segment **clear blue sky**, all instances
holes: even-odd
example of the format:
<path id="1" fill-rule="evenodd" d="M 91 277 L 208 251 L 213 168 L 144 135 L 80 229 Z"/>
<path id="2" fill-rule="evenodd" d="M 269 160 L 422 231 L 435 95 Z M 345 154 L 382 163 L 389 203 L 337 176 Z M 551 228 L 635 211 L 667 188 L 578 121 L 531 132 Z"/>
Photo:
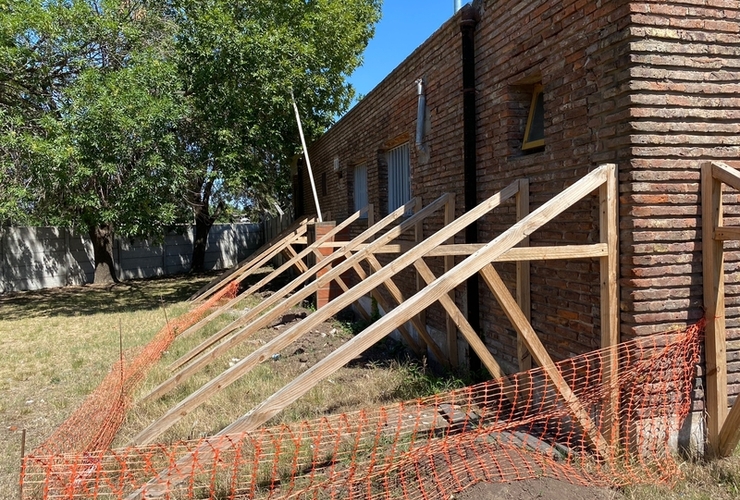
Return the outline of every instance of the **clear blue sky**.
<path id="1" fill-rule="evenodd" d="M 349 79 L 359 95 L 366 95 L 386 76 L 454 14 L 454 0 L 383 0 L 382 18 L 376 26 L 375 36 L 369 43 L 364 55 L 364 62 Z M 465 5 L 468 1 L 462 0 L 461 4 Z"/>

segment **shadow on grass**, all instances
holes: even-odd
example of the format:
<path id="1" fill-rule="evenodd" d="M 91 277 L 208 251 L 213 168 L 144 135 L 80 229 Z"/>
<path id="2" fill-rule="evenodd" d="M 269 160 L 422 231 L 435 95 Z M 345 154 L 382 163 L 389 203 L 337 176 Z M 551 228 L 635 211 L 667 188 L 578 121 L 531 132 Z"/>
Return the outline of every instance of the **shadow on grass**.
<path id="1" fill-rule="evenodd" d="M 0 320 L 14 320 L 38 317 L 89 315 L 99 313 L 112 313 L 128 311 L 159 309 L 163 304 L 171 304 L 186 300 L 196 291 L 213 278 L 213 274 L 201 275 L 184 275 L 138 280 L 132 280 L 110 285 L 88 285 L 0 294 Z"/>
<path id="2" fill-rule="evenodd" d="M 90 315 L 103 312 L 112 313 L 155 309 L 165 305 L 184 301 L 212 280 L 225 272 L 217 271 L 203 274 L 189 274 L 125 281 L 118 284 L 74 286 L 30 291 L 10 292 L 0 295 L 0 320 L 14 320 L 35 317 L 68 316 Z M 261 293 L 273 293 L 295 277 L 295 273 L 285 272 L 260 288 Z M 266 276 L 273 269 L 266 267 L 257 270 L 240 284 L 240 293 Z"/>

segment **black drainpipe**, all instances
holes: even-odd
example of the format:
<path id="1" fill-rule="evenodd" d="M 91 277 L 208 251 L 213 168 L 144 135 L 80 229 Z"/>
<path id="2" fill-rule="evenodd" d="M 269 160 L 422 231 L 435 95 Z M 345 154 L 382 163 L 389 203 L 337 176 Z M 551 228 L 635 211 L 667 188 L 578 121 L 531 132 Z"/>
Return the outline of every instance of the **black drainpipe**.
<path id="1" fill-rule="evenodd" d="M 462 37 L 463 114 L 463 142 L 464 180 L 464 204 L 466 213 L 471 210 L 478 204 L 477 198 L 476 123 L 475 56 L 475 29 L 478 21 L 476 10 L 469 4 L 462 8 L 460 26 Z M 467 299 L 467 318 L 471 326 L 480 335 L 479 278 L 477 273 L 466 281 Z M 465 243 L 478 243 L 478 232 L 477 221 L 466 227 L 465 238 Z M 471 372 L 475 374 L 481 372 L 481 360 L 471 349 L 469 362 Z"/>

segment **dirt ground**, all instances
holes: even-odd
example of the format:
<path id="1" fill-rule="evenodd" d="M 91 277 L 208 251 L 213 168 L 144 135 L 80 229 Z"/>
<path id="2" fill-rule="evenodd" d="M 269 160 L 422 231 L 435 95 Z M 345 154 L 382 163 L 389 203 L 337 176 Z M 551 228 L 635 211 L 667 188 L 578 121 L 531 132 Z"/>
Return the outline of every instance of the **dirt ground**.
<path id="1" fill-rule="evenodd" d="M 455 500 L 528 500 L 532 499 L 551 500 L 615 500 L 624 498 L 619 492 L 605 488 L 577 485 L 551 478 L 538 478 L 540 479 L 518 481 L 509 483 L 478 483 L 455 496 Z"/>

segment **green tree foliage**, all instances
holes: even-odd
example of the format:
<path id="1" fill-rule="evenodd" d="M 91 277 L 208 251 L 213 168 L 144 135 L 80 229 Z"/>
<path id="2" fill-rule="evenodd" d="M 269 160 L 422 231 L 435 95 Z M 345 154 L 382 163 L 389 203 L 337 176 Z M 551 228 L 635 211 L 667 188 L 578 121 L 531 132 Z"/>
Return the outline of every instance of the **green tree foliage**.
<path id="1" fill-rule="evenodd" d="M 0 0 L 0 186 L 0 222 L 61 224 L 89 231 L 95 247 L 96 281 L 114 278 L 111 246 L 113 230 L 124 236 L 145 236 L 160 231 L 163 226 L 184 218 L 184 208 L 192 209 L 197 226 L 193 268 L 202 269 L 207 233 L 223 207 L 229 204 L 270 206 L 275 200 L 284 205 L 290 183 L 288 162 L 298 151 L 298 137 L 290 102 L 291 89 L 302 111 L 309 139 L 317 136 L 350 104 L 354 92 L 345 79 L 357 66 L 379 16 L 380 0 L 172 0 L 166 3 L 149 0 Z"/>
<path id="2" fill-rule="evenodd" d="M 185 172 L 178 158 L 177 126 L 184 112 L 177 67 L 171 57 L 176 27 L 154 3 L 123 1 L 68 1 L 18 0 L 5 3 L 0 11 L 0 119 L 0 177 L 14 187 L 1 194 L 0 210 L 6 219 L 73 226 L 90 233 L 95 253 L 95 282 L 115 279 L 112 258 L 112 230 L 126 236 L 142 236 L 174 221 Z"/>
<path id="3" fill-rule="evenodd" d="M 348 108 L 355 92 L 345 80 L 361 62 L 361 56 L 380 16 L 380 0 L 254 0 L 237 2 L 226 0 L 177 0 L 174 11 L 180 30 L 177 41 L 179 60 L 192 120 L 183 138 L 188 143 L 190 183 L 188 200 L 194 211 L 196 223 L 196 246 L 193 268 L 200 269 L 208 231 L 227 201 L 250 202 L 269 210 L 275 202 L 284 206 L 290 184 L 289 159 L 299 151 L 299 140 L 289 94 L 292 89 L 305 120 L 304 127 L 310 140 L 325 130 L 336 116 Z"/>

